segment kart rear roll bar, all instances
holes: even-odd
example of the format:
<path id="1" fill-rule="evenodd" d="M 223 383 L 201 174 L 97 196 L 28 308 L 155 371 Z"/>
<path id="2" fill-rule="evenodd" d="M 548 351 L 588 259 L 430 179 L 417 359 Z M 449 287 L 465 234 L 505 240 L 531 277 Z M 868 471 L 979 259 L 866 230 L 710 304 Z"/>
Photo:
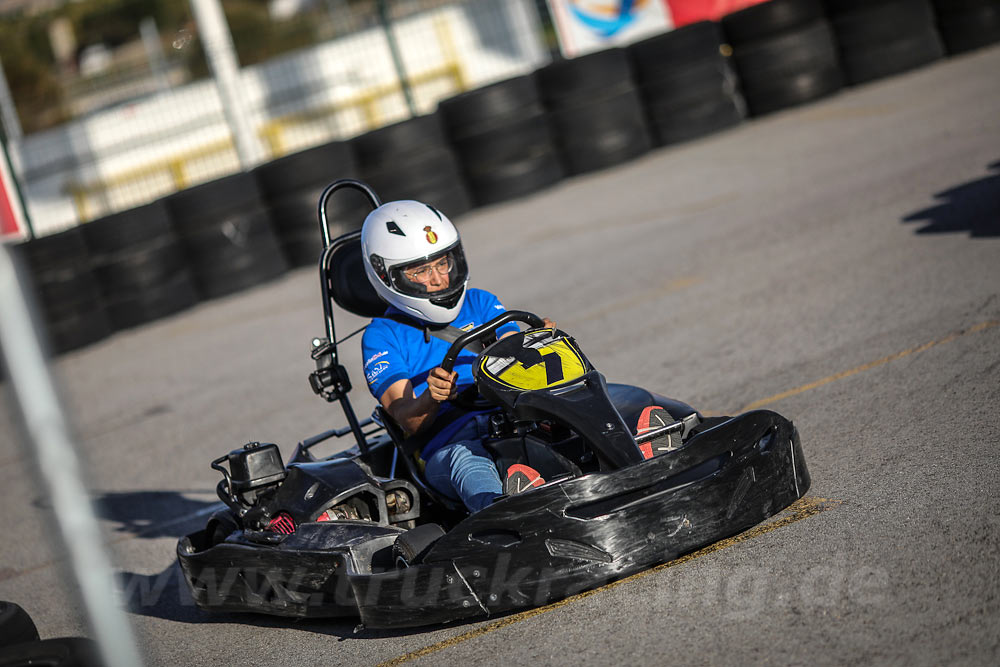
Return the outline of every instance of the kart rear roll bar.
<path id="1" fill-rule="evenodd" d="M 321 256 L 319 265 L 327 340 L 333 344 L 335 340 L 334 324 L 330 293 L 329 282 L 327 276 L 330 268 L 329 261 L 332 256 L 331 249 L 333 245 L 328 223 L 327 212 L 327 204 L 330 197 L 337 191 L 344 188 L 356 189 L 366 196 L 373 210 L 381 205 L 380 199 L 368 185 L 355 179 L 340 179 L 328 185 L 320 196 L 318 213 L 320 230 L 323 241 L 323 252 Z M 336 363 L 336 349 L 332 352 Z"/>
<path id="2" fill-rule="evenodd" d="M 358 190 L 366 197 L 373 210 L 381 205 L 380 199 L 368 185 L 355 179 L 340 179 L 327 186 L 319 198 L 318 215 L 321 236 L 323 240 L 323 250 L 319 262 L 320 279 L 325 321 L 326 341 L 314 342 L 313 357 L 322 368 L 317 378 L 324 386 L 313 386 L 314 390 L 329 401 L 339 401 L 349 425 L 364 459 L 371 460 L 366 437 L 347 396 L 350 386 L 346 370 L 338 361 L 329 275 L 334 246 L 328 223 L 327 204 L 331 196 L 339 190 L 346 188 Z"/>

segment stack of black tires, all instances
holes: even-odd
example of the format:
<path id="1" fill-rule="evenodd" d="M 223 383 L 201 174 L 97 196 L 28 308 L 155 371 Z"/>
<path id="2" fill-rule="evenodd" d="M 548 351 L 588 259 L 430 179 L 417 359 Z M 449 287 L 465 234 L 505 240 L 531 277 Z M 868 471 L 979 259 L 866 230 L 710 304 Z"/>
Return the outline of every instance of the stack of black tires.
<path id="1" fill-rule="evenodd" d="M 639 86 L 654 139 L 658 145 L 666 145 L 703 136 L 739 124 L 747 114 L 745 104 L 738 90 L 737 79 L 723 51 L 723 38 L 717 22 L 702 21 L 645 39 L 628 47 L 636 80 Z"/>
<path id="2" fill-rule="evenodd" d="M 540 190 L 562 179 L 564 175 L 550 132 L 547 115 L 536 86 L 534 75 L 526 75 L 497 83 L 444 100 L 438 105 L 447 136 L 459 159 L 465 179 L 475 203 L 481 205 L 504 201 Z"/>
<path id="3" fill-rule="evenodd" d="M 757 116 L 815 100 L 837 92 L 844 84 L 835 37 L 820 0 L 772 0 L 751 6 L 723 17 L 721 23 L 726 38 L 731 47 L 734 61 L 751 115 Z"/>
<path id="4" fill-rule="evenodd" d="M 161 200 L 151 204 L 86 223 L 80 227 L 91 257 L 91 265 L 99 283 L 108 316 L 114 329 L 124 329 L 163 317 L 187 308 L 198 302 L 199 298 L 187 257 L 173 229 L 165 203 Z"/>
<path id="5" fill-rule="evenodd" d="M 825 0 L 826 8 L 834 27 L 847 82 L 853 85 L 864 83 L 907 71 L 940 59 L 945 53 L 936 25 L 934 13 L 929 0 Z"/>
<path id="6" fill-rule="evenodd" d="M 290 266 L 315 265 L 323 248 L 317 220 L 319 199 L 326 186 L 339 178 L 358 178 L 370 184 L 383 201 L 407 198 L 428 202 L 454 219 L 473 207 L 528 195 L 560 181 L 567 174 L 580 174 L 620 164 L 659 146 L 700 137 L 741 123 L 748 114 L 757 116 L 826 97 L 849 84 L 860 84 L 915 68 L 943 57 L 1000 42 L 1000 0 L 769 0 L 722 17 L 721 22 L 701 21 L 629 45 L 554 62 L 534 72 L 442 100 L 436 112 L 288 155 L 256 168 L 183 191 L 154 203 L 21 244 L 15 248 L 30 269 L 55 352 L 65 352 L 104 338 L 113 331 L 167 316 L 204 299 L 230 294 L 279 276 Z M 325 213 L 333 236 L 359 228 L 371 208 L 362 194 L 347 189 L 329 200 Z"/>
<path id="7" fill-rule="evenodd" d="M 100 285 L 92 270 L 89 252 L 80 226 L 65 231 L 25 242 L 15 246 L 14 250 L 30 274 L 38 300 L 39 316 L 48 331 L 52 352 L 59 353 L 70 351 L 101 340 L 111 334 L 113 329 L 105 311 Z"/>
<path id="8" fill-rule="evenodd" d="M 176 193 L 166 199 L 172 223 L 186 252 L 201 296 L 207 298 L 224 296 L 275 278 L 284 273 L 288 266 L 272 228 L 269 215 L 252 174 L 242 172 Z"/>
<path id="9" fill-rule="evenodd" d="M 932 0 L 937 17 L 937 24 L 947 52 L 951 54 L 958 54 L 1000 42 L 1000 0 Z"/>
<path id="10" fill-rule="evenodd" d="M 323 248 L 318 223 L 318 204 L 320 196 L 327 185 L 338 178 L 355 178 L 359 174 L 351 143 L 344 141 L 335 141 L 279 158 L 256 168 L 253 173 L 267 209 L 283 255 L 291 266 L 303 266 L 317 263 Z M 328 219 L 334 234 L 359 226 L 366 213 L 363 198 L 342 194 L 332 197 L 327 210 Z"/>
<path id="11" fill-rule="evenodd" d="M 383 201 L 414 199 L 433 205 L 453 220 L 473 207 L 472 199 L 466 187 L 458 159 L 449 144 L 438 113 L 416 117 L 363 134 L 352 140 L 361 180 L 370 185 Z"/>
<path id="12" fill-rule="evenodd" d="M 568 174 L 579 174 L 612 166 L 632 159 L 648 151 L 652 145 L 641 99 L 634 83 L 628 53 L 623 49 L 615 48 L 596 52 L 570 60 L 558 60 L 536 71 L 538 86 L 544 106 L 549 112 L 550 128 L 561 159 Z"/>

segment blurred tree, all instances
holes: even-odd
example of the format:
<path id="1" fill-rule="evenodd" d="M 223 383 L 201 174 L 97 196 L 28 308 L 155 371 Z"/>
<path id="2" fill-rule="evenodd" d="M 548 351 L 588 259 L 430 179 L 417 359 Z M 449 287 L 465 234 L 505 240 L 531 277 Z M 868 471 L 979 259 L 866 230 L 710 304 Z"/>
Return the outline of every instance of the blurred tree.
<path id="1" fill-rule="evenodd" d="M 315 22 L 307 12 L 283 21 L 273 21 L 269 13 L 267 0 L 223 0 L 223 6 L 241 65 L 245 66 L 258 63 L 285 52 L 305 47 L 316 42 Z"/>
<path id="2" fill-rule="evenodd" d="M 41 23 L 21 23 L 4 20 L 0 22 L 0 56 L 23 130 L 27 133 L 47 127 L 67 119 L 63 105 L 62 90 L 52 66 L 53 59 L 44 27 Z"/>
<path id="3" fill-rule="evenodd" d="M 0 16 L 0 54 L 25 132 L 36 131 L 68 119 L 65 86 L 67 73 L 57 71 L 49 38 L 49 27 L 55 18 L 66 18 L 71 25 L 79 51 L 89 46 L 103 44 L 113 49 L 139 39 L 139 24 L 146 17 L 154 17 L 168 53 L 182 60 L 193 78 L 207 76 L 208 70 L 191 15 L 189 0 L 78 0 L 65 3 L 55 9 L 34 14 L 16 13 Z M 269 0 L 222 0 L 240 64 L 246 66 L 262 62 L 281 54 L 308 46 L 336 34 L 361 28 L 374 21 L 373 0 L 346 0 L 338 6 L 340 15 L 334 17 L 327 0 L 318 0 L 304 11 L 284 20 L 273 20 L 269 13 Z M 397 2 L 393 0 L 394 8 L 415 10 L 426 4 L 439 4 L 444 1 Z M 331 30 L 331 21 L 338 23 L 343 30 Z"/>

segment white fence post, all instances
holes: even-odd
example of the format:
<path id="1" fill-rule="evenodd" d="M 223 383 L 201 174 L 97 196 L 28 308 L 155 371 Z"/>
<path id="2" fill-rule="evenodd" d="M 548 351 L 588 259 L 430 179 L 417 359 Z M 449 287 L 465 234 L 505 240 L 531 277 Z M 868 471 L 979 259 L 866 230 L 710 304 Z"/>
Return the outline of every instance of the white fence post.
<path id="1" fill-rule="evenodd" d="M 74 576 L 104 663 L 110 667 L 137 667 L 142 664 L 129 619 L 119 605 L 118 586 L 102 540 L 102 532 L 81 477 L 81 464 L 69 426 L 38 341 L 38 330 L 31 316 L 26 296 L 8 249 L 0 243 L 0 348 L 23 421 L 28 453 L 35 459 L 41 487 L 54 508 L 54 520 L 60 540 L 66 551 L 69 568 Z"/>
<path id="2" fill-rule="evenodd" d="M 244 169 L 249 169 L 265 159 L 263 148 L 253 129 L 240 75 L 239 66 L 232 39 L 224 13 L 219 0 L 189 0 L 207 60 L 217 86 L 226 118 L 231 130 L 240 162 Z"/>

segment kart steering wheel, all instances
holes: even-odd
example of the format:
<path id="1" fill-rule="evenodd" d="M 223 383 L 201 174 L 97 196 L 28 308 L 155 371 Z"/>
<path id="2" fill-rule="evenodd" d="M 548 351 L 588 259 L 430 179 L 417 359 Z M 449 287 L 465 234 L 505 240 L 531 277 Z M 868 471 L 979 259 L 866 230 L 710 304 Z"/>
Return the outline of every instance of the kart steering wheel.
<path id="1" fill-rule="evenodd" d="M 513 321 L 525 323 L 534 328 L 544 327 L 544 320 L 536 315 L 525 311 L 511 310 L 504 313 L 457 338 L 452 344 L 441 362 L 440 367 L 447 372 L 451 373 L 458 355 L 468 344 L 478 341 L 484 341 L 490 336 L 494 336 L 497 329 L 505 324 Z M 479 395 L 475 384 L 459 393 L 452 402 L 460 407 L 471 410 L 492 407 L 493 403 L 487 401 Z"/>

